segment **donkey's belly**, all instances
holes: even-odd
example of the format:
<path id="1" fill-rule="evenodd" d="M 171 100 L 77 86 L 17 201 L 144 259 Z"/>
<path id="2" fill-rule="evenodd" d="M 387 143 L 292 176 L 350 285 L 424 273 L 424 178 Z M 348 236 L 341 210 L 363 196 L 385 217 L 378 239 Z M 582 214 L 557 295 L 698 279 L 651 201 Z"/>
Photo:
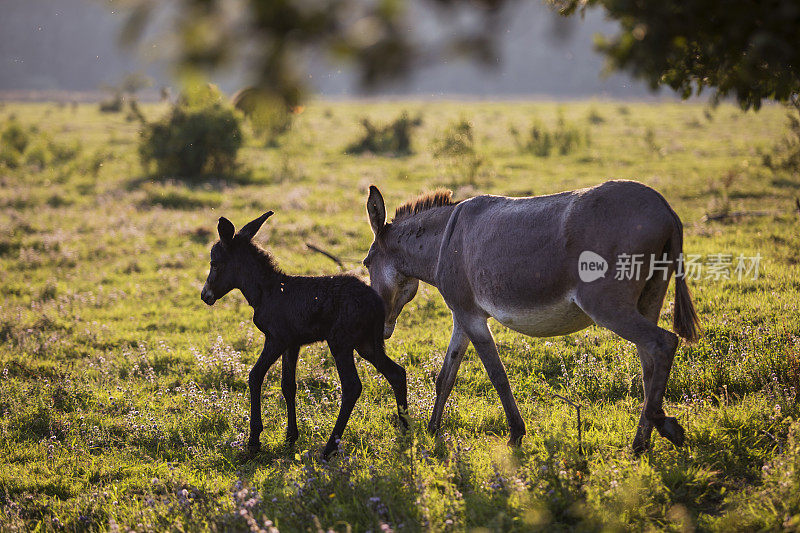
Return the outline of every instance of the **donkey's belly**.
<path id="1" fill-rule="evenodd" d="M 572 300 L 564 300 L 549 305 L 524 308 L 509 308 L 490 305 L 482 305 L 483 309 L 503 325 L 518 332 L 535 337 L 546 337 L 564 335 L 578 331 L 594 323 Z"/>

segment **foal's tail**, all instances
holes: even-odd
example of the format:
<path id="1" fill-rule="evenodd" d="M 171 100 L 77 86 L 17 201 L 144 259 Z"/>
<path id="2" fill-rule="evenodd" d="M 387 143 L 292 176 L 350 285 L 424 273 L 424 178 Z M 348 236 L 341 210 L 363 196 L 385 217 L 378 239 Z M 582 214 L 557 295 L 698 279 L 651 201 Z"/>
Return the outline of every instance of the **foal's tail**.
<path id="1" fill-rule="evenodd" d="M 678 215 L 670 208 L 676 224 L 670 244 L 671 257 L 675 263 L 676 272 L 675 283 L 675 300 L 673 318 L 673 329 L 675 333 L 690 343 L 696 342 L 699 337 L 699 322 L 686 281 L 683 259 L 683 227 Z"/>

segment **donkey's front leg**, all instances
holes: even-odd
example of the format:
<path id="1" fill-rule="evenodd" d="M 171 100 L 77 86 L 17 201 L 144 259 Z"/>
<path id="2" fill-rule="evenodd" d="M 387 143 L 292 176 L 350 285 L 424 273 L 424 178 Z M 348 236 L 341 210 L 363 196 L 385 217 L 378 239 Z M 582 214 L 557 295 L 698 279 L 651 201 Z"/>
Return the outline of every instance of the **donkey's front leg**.
<path id="1" fill-rule="evenodd" d="M 445 405 L 454 385 L 460 364 L 463 357 L 469 344 L 469 339 L 463 329 L 454 316 L 453 319 L 453 330 L 450 342 L 444 359 L 442 368 L 436 380 L 436 398 L 430 421 L 428 425 L 428 431 L 432 434 L 436 432 L 440 426 Z"/>
<path id="2" fill-rule="evenodd" d="M 275 363 L 282 353 L 284 349 L 269 338 L 265 342 L 264 347 L 260 356 L 249 374 L 248 381 L 251 405 L 250 434 L 248 445 L 251 451 L 258 451 L 260 444 L 259 440 L 263 427 L 261 413 L 261 389 L 264 378 L 270 367 Z"/>
<path id="3" fill-rule="evenodd" d="M 505 369 L 499 357 L 494 340 L 485 320 L 485 317 L 476 318 L 462 322 L 466 332 L 477 352 L 486 370 L 489 377 L 501 400 L 510 428 L 510 434 L 509 445 L 519 445 L 526 432 L 525 424 L 521 417 L 518 407 L 512 393 Z"/>
<path id="4" fill-rule="evenodd" d="M 300 346 L 293 346 L 286 350 L 282 363 L 282 371 L 281 386 L 287 409 L 287 420 L 286 441 L 290 444 L 294 443 L 298 438 L 299 434 L 296 419 L 296 392 L 297 388 L 296 379 L 296 369 L 299 353 Z"/>

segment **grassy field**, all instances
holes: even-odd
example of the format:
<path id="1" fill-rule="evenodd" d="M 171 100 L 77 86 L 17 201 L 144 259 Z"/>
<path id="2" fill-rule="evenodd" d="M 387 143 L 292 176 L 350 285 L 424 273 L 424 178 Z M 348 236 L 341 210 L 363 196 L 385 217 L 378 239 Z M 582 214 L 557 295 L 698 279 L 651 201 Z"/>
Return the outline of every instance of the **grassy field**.
<path id="1" fill-rule="evenodd" d="M 31 138 L 22 158 L 0 166 L 0 530 L 243 530 L 276 527 L 282 531 L 653 530 L 800 530 L 800 308 L 800 225 L 793 209 L 800 176 L 766 169 L 761 160 L 785 131 L 784 109 L 771 105 L 754 115 L 725 104 L 710 111 L 700 104 L 591 102 L 315 102 L 296 117 L 293 129 L 272 148 L 248 137 L 237 177 L 191 185 L 148 178 L 137 159 L 138 123 L 120 114 L 99 114 L 96 105 L 1 104 L 0 131 L 15 121 Z M 284 446 L 285 408 L 280 391 L 280 362 L 268 373 L 264 387 L 262 452 L 251 458 L 242 453 L 248 429 L 247 372 L 259 353 L 263 337 L 251 322 L 251 310 L 237 291 L 209 308 L 199 299 L 218 216 L 224 215 L 240 226 L 269 208 L 276 212 L 257 237 L 287 273 L 334 273 L 337 265 L 305 248 L 308 241 L 344 258 L 357 275 L 367 277 L 360 263 L 372 240 L 364 206 L 369 183 L 380 186 L 390 211 L 400 202 L 436 186 L 450 187 L 458 199 L 477 194 L 537 195 L 586 186 L 613 178 L 637 179 L 660 190 L 684 220 L 686 254 L 761 255 L 758 279 L 702 279 L 689 282 L 705 333 L 697 344 L 679 348 L 667 390 L 667 408 L 687 429 L 687 444 L 679 450 L 654 433 L 652 450 L 638 459 L 629 450 L 642 399 L 639 361 L 633 346 L 600 327 L 549 340 L 528 338 L 490 323 L 529 433 L 520 449 L 506 448 L 507 428 L 500 402 L 472 348 L 467 352 L 438 438 L 425 431 L 434 401 L 434 382 L 450 336 L 450 314 L 435 288 L 424 286 L 402 314 L 386 352 L 408 370 L 412 429 L 403 435 L 392 422 L 394 400 L 387 382 L 365 361 L 356 361 L 365 388 L 342 440 L 343 453 L 326 463 L 318 459 L 338 410 L 341 389 L 326 345 L 304 348 L 298 369 L 298 442 L 292 450 Z M 406 110 L 423 118 L 412 139 L 412 156 L 347 155 L 343 150 L 359 136 L 362 116 L 381 123 Z M 524 137 L 535 119 L 552 129 L 560 116 L 590 137 L 590 143 L 568 154 L 539 157 L 518 148 L 513 131 Z M 471 121 L 476 153 L 469 159 L 432 155 L 450 123 L 464 119 Z M 582 405 L 584 456 L 580 455 L 574 410 L 553 395 L 561 393 Z M 764 213 L 709 222 L 702 217 L 741 211 Z M 670 288 L 661 324 L 670 327 L 673 292 Z M 144 106 L 148 119 L 162 115 L 165 106 Z"/>

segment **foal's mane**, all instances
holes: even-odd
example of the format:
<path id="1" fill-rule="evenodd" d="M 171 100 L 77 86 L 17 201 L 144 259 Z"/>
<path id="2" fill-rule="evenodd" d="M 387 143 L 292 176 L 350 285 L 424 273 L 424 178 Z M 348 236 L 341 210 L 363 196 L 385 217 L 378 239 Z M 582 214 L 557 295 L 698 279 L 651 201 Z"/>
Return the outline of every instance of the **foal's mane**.
<path id="1" fill-rule="evenodd" d="M 441 188 L 436 189 L 422 194 L 415 198 L 404 203 L 397 207 L 394 215 L 393 222 L 399 221 L 427 210 L 437 207 L 448 206 L 457 204 L 458 202 L 452 200 L 452 191 Z"/>
<path id="2" fill-rule="evenodd" d="M 271 254 L 254 241 L 247 241 L 245 244 L 252 252 L 259 264 L 268 270 L 277 273 L 282 273 L 282 272 L 275 262 Z"/>

